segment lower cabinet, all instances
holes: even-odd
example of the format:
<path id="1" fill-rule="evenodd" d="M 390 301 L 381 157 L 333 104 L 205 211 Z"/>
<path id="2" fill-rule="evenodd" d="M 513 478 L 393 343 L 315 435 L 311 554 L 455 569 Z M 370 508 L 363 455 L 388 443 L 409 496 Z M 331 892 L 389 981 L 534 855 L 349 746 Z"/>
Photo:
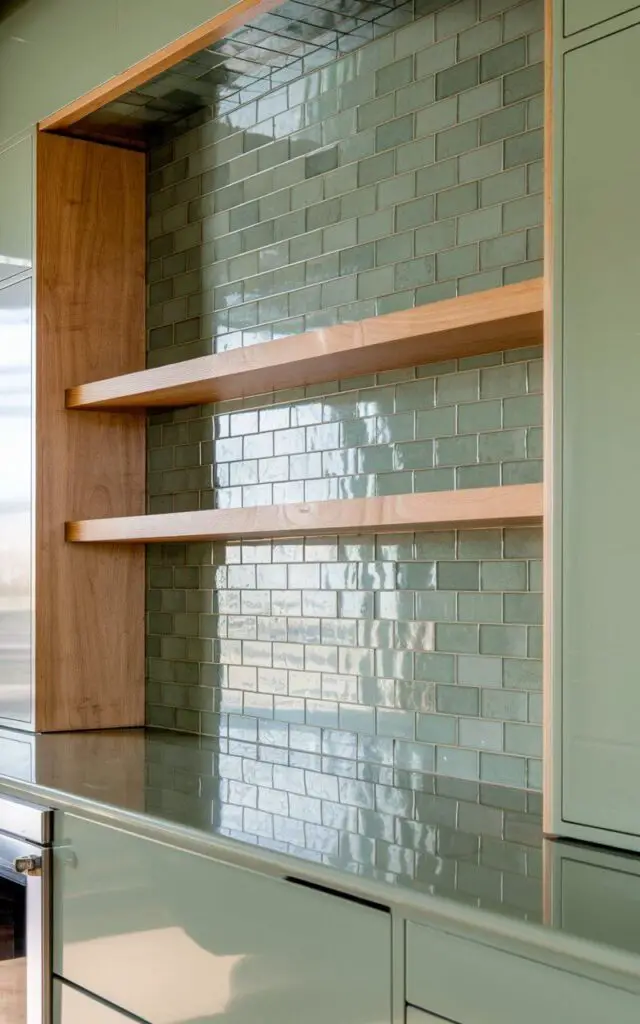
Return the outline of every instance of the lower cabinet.
<path id="1" fill-rule="evenodd" d="M 262 875 L 66 813 L 56 820 L 54 859 L 54 973 L 151 1024 L 281 1024 L 285 1021 L 319 1024 L 340 1020 L 352 1024 L 391 1024 L 391 918 L 388 912 L 277 877 Z"/>
<path id="2" fill-rule="evenodd" d="M 94 999 L 59 981 L 55 981 L 53 993 L 53 1024 L 131 1024 L 132 1018 Z"/>
<path id="3" fill-rule="evenodd" d="M 415 1007 L 424 1007 L 427 1016 L 408 1010 L 407 1024 L 431 1024 L 432 1016 L 461 1024 L 537 1024 L 543 1021 L 578 1021 L 582 1024 L 601 1024 L 608 1020 L 621 1024 L 637 1024 L 640 1019 L 640 998 L 630 993 L 475 942 L 408 921 L 406 928 L 406 956 L 407 1001 Z"/>

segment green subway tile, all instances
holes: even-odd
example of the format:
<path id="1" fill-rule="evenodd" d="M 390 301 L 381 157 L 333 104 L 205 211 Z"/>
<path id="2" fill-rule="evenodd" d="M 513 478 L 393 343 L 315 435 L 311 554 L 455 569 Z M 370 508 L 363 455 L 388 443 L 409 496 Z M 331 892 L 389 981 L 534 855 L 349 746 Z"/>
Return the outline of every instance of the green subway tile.
<path id="1" fill-rule="evenodd" d="M 498 429 L 502 426 L 501 401 L 483 401 L 459 406 L 458 411 L 458 430 L 462 434 Z"/>
<path id="2" fill-rule="evenodd" d="M 519 689 L 542 689 L 542 665 L 540 661 L 532 659 L 504 659 L 504 686 Z"/>
<path id="3" fill-rule="evenodd" d="M 506 558 L 542 558 L 542 529 L 538 527 L 512 527 L 505 530 L 504 541 L 504 552 Z"/>
<path id="4" fill-rule="evenodd" d="M 357 239 L 359 243 L 363 243 L 377 240 L 384 237 L 388 237 L 393 231 L 393 209 L 391 208 L 366 216 L 360 217 L 357 222 Z"/>
<path id="5" fill-rule="evenodd" d="M 542 261 L 544 244 L 544 228 L 542 226 L 531 228 L 527 233 L 527 259 L 530 260 L 536 259 Z"/>
<path id="6" fill-rule="evenodd" d="M 536 592 L 542 592 L 543 588 L 543 564 L 542 560 L 533 560 L 529 562 L 529 590 Z"/>
<path id="7" fill-rule="evenodd" d="M 410 142 L 414 136 L 414 119 L 413 114 L 407 114 L 378 126 L 376 129 L 376 151 L 378 152 L 396 147 Z"/>
<path id="8" fill-rule="evenodd" d="M 524 788 L 526 780 L 525 772 L 527 764 L 523 758 L 506 756 L 499 754 L 487 752 L 480 752 L 480 777 L 483 781 L 508 786 Z"/>
<path id="9" fill-rule="evenodd" d="M 394 283 L 394 268 L 391 266 L 381 268 L 358 274 L 357 294 L 359 299 L 375 298 L 381 295 L 387 294 L 393 291 Z"/>
<path id="10" fill-rule="evenodd" d="M 543 433 L 542 428 L 534 427 L 527 430 L 527 454 L 528 458 L 539 459 L 543 458 Z"/>
<path id="11" fill-rule="evenodd" d="M 423 592 L 416 594 L 416 610 L 415 614 L 421 619 L 427 621 L 441 620 L 446 621 L 451 621 L 455 619 L 455 594 L 448 592 Z"/>
<path id="12" fill-rule="evenodd" d="M 378 417 L 375 428 L 375 432 L 372 440 L 379 444 L 384 444 L 392 442 L 399 442 L 413 440 L 414 436 L 414 416 L 412 412 L 395 415 L 382 415 Z"/>
<path id="13" fill-rule="evenodd" d="M 392 119 L 394 115 L 394 99 L 393 95 L 387 95 L 385 96 L 359 105 L 357 114 L 358 132 L 362 132 L 368 129 L 384 123 Z"/>
<path id="14" fill-rule="evenodd" d="M 441 774 L 452 778 L 469 779 L 478 779 L 478 753 L 474 751 L 459 749 L 451 747 L 437 746 L 436 751 L 436 771 Z M 460 886 L 460 876 L 457 882 Z"/>
<path id="15" fill-rule="evenodd" d="M 527 694 L 523 692 L 514 692 L 506 690 L 483 690 L 481 700 L 481 712 L 483 717 L 506 721 L 527 722 Z"/>
<path id="16" fill-rule="evenodd" d="M 431 222 L 434 218 L 434 201 L 432 196 L 428 196 L 404 203 L 398 206 L 396 212 L 396 228 L 399 232 L 418 227 Z"/>
<path id="17" fill-rule="evenodd" d="M 493 399 L 526 394 L 526 363 L 516 363 L 507 365 L 484 369 L 480 373 L 480 394 L 482 398 Z"/>
<path id="18" fill-rule="evenodd" d="M 491 177 L 487 178 L 480 183 L 481 206 L 489 206 L 507 201 L 524 195 L 526 190 L 526 178 L 524 166 L 512 170 L 504 171 Z"/>
<path id="19" fill-rule="evenodd" d="M 478 656 L 459 656 L 458 661 L 458 683 L 483 687 L 500 688 L 502 684 L 502 659 L 489 657 L 485 655 Z M 475 595 L 461 594 L 458 598 L 469 598 Z"/>
<path id="20" fill-rule="evenodd" d="M 479 563 L 475 561 L 439 561 L 437 565 L 437 590 L 458 590 L 477 591 L 479 587 Z M 488 651 L 482 653 L 495 653 Z"/>
<path id="21" fill-rule="evenodd" d="M 505 140 L 504 163 L 505 169 L 507 169 L 542 159 L 544 142 L 542 129 L 537 129 Z"/>
<path id="22" fill-rule="evenodd" d="M 543 219 L 543 198 L 541 194 L 526 197 L 506 203 L 503 208 L 503 223 L 505 232 L 517 230 L 524 227 L 529 227 L 540 225 Z"/>
<path id="23" fill-rule="evenodd" d="M 445 559 L 454 558 L 456 550 L 455 543 L 455 535 L 454 531 L 445 531 L 441 532 L 435 531 L 434 532 L 418 533 L 415 536 L 416 548 L 416 559 Z"/>
<path id="24" fill-rule="evenodd" d="M 376 732 L 380 736 L 398 739 L 413 740 L 415 733 L 415 713 L 408 711 L 385 708 L 376 708 Z"/>
<path id="25" fill-rule="evenodd" d="M 418 169 L 416 177 L 417 195 L 431 194 L 455 185 L 458 181 L 458 160 L 454 158 L 449 160 Z"/>
<path id="26" fill-rule="evenodd" d="M 416 293 L 410 289 L 410 291 L 398 292 L 392 295 L 377 300 L 376 307 L 377 315 L 383 315 L 387 313 L 395 312 L 412 308 L 416 303 Z"/>
<path id="27" fill-rule="evenodd" d="M 396 388 L 396 409 L 398 413 L 410 410 L 426 410 L 432 408 L 434 404 L 434 383 L 432 379 L 425 379 L 399 384 Z"/>
<path id="28" fill-rule="evenodd" d="M 481 53 L 498 45 L 502 40 L 502 26 L 500 17 L 484 20 L 478 24 L 461 32 L 458 39 L 458 58 L 463 60 L 468 57 Z"/>
<path id="29" fill-rule="evenodd" d="M 397 565 L 396 586 L 401 590 L 430 590 L 435 588 L 435 568 L 433 563 L 427 562 L 402 562 Z"/>
<path id="30" fill-rule="evenodd" d="M 530 693 L 528 696 L 529 705 L 528 710 L 528 721 L 531 723 L 541 725 L 543 724 L 543 705 L 542 694 L 536 693 Z"/>
<path id="31" fill-rule="evenodd" d="M 400 115 L 408 112 L 421 110 L 433 102 L 435 97 L 435 93 L 434 80 L 430 77 L 406 86 L 397 91 L 395 100 L 396 114 Z"/>
<path id="32" fill-rule="evenodd" d="M 398 204 L 414 198 L 415 194 L 415 174 L 411 173 L 407 173 L 395 177 L 382 182 L 378 187 L 378 206 L 381 208 Z"/>
<path id="33" fill-rule="evenodd" d="M 524 104 L 517 104 L 500 109 L 481 118 L 480 127 L 480 139 L 482 144 L 487 144 L 516 135 L 524 131 L 526 122 L 526 108 Z"/>
<path id="34" fill-rule="evenodd" d="M 480 652 L 484 654 L 510 656 L 514 657 L 527 655 L 527 640 L 525 627 L 516 625 L 481 625 L 480 630 Z"/>
<path id="35" fill-rule="evenodd" d="M 526 62 L 526 42 L 523 37 L 497 47 L 482 54 L 480 58 L 480 81 L 485 81 L 502 76 L 509 72 L 524 66 Z"/>
<path id="36" fill-rule="evenodd" d="M 476 530 L 460 530 L 458 538 L 458 555 L 463 558 L 479 558 L 483 559 L 500 558 L 502 551 L 502 532 L 498 529 L 490 529 L 484 530 L 478 529 Z"/>
<path id="37" fill-rule="evenodd" d="M 395 452 L 395 467 L 400 470 L 410 470 L 430 468 L 433 466 L 433 442 L 416 441 L 397 445 Z"/>
<path id="38" fill-rule="evenodd" d="M 459 120 L 464 121 L 484 115 L 499 108 L 501 104 L 501 89 L 499 81 L 491 81 L 460 95 L 459 100 Z M 500 158 L 503 156 L 500 148 Z M 493 167 L 492 171 L 500 168 Z"/>
<path id="39" fill-rule="evenodd" d="M 460 245 L 456 248 L 446 252 L 438 253 L 436 260 L 436 275 L 438 280 L 444 280 L 461 277 L 474 272 L 478 267 L 478 247 L 474 244 Z"/>
<path id="40" fill-rule="evenodd" d="M 459 723 L 458 740 L 461 747 L 483 750 L 502 751 L 503 747 L 503 733 L 502 724 L 497 722 L 487 722 L 480 719 L 461 719 Z"/>
<path id="41" fill-rule="evenodd" d="M 455 744 L 457 735 L 457 721 L 455 717 L 438 714 L 417 714 L 417 728 L 416 732 L 418 740 L 428 743 Z"/>
<path id="42" fill-rule="evenodd" d="M 392 235 L 388 237 L 379 239 L 376 243 L 376 265 L 381 266 L 404 261 L 413 256 L 413 251 L 414 237 L 413 232 L 409 231 L 402 234 Z"/>
<path id="43" fill-rule="evenodd" d="M 528 635 L 527 652 L 529 658 L 536 659 L 542 659 L 543 655 L 543 632 L 541 626 L 529 626 L 527 631 Z"/>
<path id="44" fill-rule="evenodd" d="M 436 73 L 441 70 L 448 68 L 456 62 L 456 38 L 450 38 L 438 43 L 429 45 L 424 49 L 419 50 L 416 55 L 416 77 L 422 78 Z"/>
<path id="45" fill-rule="evenodd" d="M 388 64 L 393 60 L 394 54 L 394 42 L 393 35 L 387 35 L 370 44 L 359 49 L 357 55 L 357 70 L 359 76 L 366 72 L 373 71 Z"/>
<path id="46" fill-rule="evenodd" d="M 449 220 L 418 228 L 415 235 L 415 247 L 416 255 L 439 253 L 450 248 L 455 242 L 455 220 Z"/>
<path id="47" fill-rule="evenodd" d="M 481 567 L 481 584 L 482 590 L 493 591 L 522 591 L 526 589 L 526 563 L 522 561 L 515 561 L 505 560 L 493 562 L 484 560 Z"/>
<path id="48" fill-rule="evenodd" d="M 543 161 L 538 161 L 531 164 L 526 168 L 527 174 L 527 193 L 537 193 L 543 191 L 544 185 L 544 165 Z"/>
<path id="49" fill-rule="evenodd" d="M 457 120 L 457 97 L 450 98 L 437 102 L 417 111 L 416 116 L 416 137 L 432 136 L 456 124 Z"/>
<path id="50" fill-rule="evenodd" d="M 437 466 L 454 466 L 472 464 L 478 462 L 478 439 L 476 435 L 461 436 L 437 439 L 435 443 L 435 461 Z"/>
<path id="51" fill-rule="evenodd" d="M 435 630 L 435 647 L 437 651 L 442 651 L 451 653 L 472 654 L 478 652 L 478 628 L 476 624 L 472 623 L 437 623 Z"/>
<path id="52" fill-rule="evenodd" d="M 413 77 L 413 60 L 411 56 L 407 56 L 403 58 L 378 69 L 375 73 L 375 89 L 377 97 L 385 94 L 399 89 L 411 82 Z"/>
<path id="53" fill-rule="evenodd" d="M 473 211 L 478 208 L 478 187 L 476 182 L 472 182 L 438 193 L 436 203 L 436 214 L 438 220 L 456 216 Z"/>
<path id="54" fill-rule="evenodd" d="M 512 427 L 536 425 L 542 421 L 542 397 L 538 395 L 527 395 L 519 397 L 504 399 L 504 427 Z"/>
<path id="55" fill-rule="evenodd" d="M 479 394 L 479 371 L 466 371 L 461 373 L 448 374 L 437 379 L 436 386 L 436 406 L 443 406 L 455 404 L 461 402 L 468 402 L 477 401 Z"/>
<path id="56" fill-rule="evenodd" d="M 427 165 L 433 164 L 435 156 L 435 143 L 433 135 L 414 142 L 408 142 L 404 145 L 399 146 L 396 153 L 396 169 L 398 174 L 409 171 L 425 169 Z"/>
<path id="57" fill-rule="evenodd" d="M 456 95 L 477 85 L 479 80 L 479 61 L 477 57 L 473 57 L 451 66 L 436 73 L 436 99 L 441 100 L 451 96 Z"/>
<path id="58" fill-rule="evenodd" d="M 454 686 L 438 684 L 436 691 L 436 701 L 437 711 L 445 714 L 478 716 L 480 707 L 480 690 L 474 687 Z"/>
<path id="59" fill-rule="evenodd" d="M 526 450 L 526 430 L 522 429 L 504 430 L 480 435 L 478 445 L 479 461 L 483 463 L 498 462 L 525 458 Z"/>
<path id="60" fill-rule="evenodd" d="M 542 594 L 524 594 L 513 593 L 504 595 L 504 623 L 542 624 Z"/>
<path id="61" fill-rule="evenodd" d="M 455 677 L 455 657 L 449 654 L 423 653 L 415 653 L 415 678 L 427 682 L 453 684 Z"/>
<path id="62" fill-rule="evenodd" d="M 507 722 L 505 726 L 505 751 L 528 756 L 538 757 L 542 755 L 542 731 L 539 725 L 527 725 Z"/>
<path id="63" fill-rule="evenodd" d="M 418 410 L 416 425 L 416 437 L 422 439 L 444 437 L 455 434 L 455 407 L 451 406 L 440 409 L 433 409 L 425 411 L 423 407 Z M 432 390 L 430 404 L 433 404 L 433 392 Z"/>
<path id="64" fill-rule="evenodd" d="M 472 149 L 478 145 L 479 131 L 479 123 L 475 119 L 440 132 L 436 135 L 436 160 L 441 161 L 466 152 Z M 489 139 L 485 141 L 493 141 Z"/>
<path id="65" fill-rule="evenodd" d="M 416 304 L 419 305 L 435 302 L 455 297 L 456 293 L 456 282 L 451 279 L 448 281 L 416 289 Z"/>
<path id="66" fill-rule="evenodd" d="M 380 591 L 375 594 L 375 609 L 376 617 L 380 619 L 401 620 L 413 620 L 415 612 L 414 605 L 414 596 L 413 592 L 391 591 Z"/>
<path id="67" fill-rule="evenodd" d="M 438 469 L 415 471 L 414 482 L 414 489 L 416 493 L 432 492 L 439 491 L 446 491 L 454 489 L 455 483 L 455 474 L 453 469 L 443 468 Z"/>
<path id="68" fill-rule="evenodd" d="M 543 92 L 544 87 L 544 65 L 539 63 L 508 74 L 503 79 L 503 95 L 505 105 Z"/>
<path id="69" fill-rule="evenodd" d="M 399 290 L 414 287 L 418 287 L 426 284 L 433 283 L 435 276 L 435 260 L 431 257 L 420 257 L 409 261 L 401 263 L 395 265 L 395 287 Z"/>

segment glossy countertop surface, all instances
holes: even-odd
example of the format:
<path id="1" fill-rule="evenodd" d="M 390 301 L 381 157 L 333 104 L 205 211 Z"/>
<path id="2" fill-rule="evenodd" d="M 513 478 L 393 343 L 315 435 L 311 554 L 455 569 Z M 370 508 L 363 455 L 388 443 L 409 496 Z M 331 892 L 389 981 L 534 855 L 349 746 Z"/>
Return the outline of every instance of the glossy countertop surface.
<path id="1" fill-rule="evenodd" d="M 223 858 L 268 871 L 295 875 L 398 907 L 409 917 L 433 909 L 437 916 L 473 923 L 476 917 L 507 934 L 560 948 L 557 940 L 568 937 L 596 945 L 608 963 L 612 952 L 624 956 L 624 971 L 640 975 L 640 858 L 542 839 L 540 794 L 350 760 L 336 751 L 318 755 L 240 740 L 217 740 L 154 730 L 131 730 L 34 736 L 0 729 L 0 788 L 19 797 L 46 801 L 50 806 L 89 814 L 142 831 L 155 826 L 170 840 L 189 849 L 196 842 Z"/>

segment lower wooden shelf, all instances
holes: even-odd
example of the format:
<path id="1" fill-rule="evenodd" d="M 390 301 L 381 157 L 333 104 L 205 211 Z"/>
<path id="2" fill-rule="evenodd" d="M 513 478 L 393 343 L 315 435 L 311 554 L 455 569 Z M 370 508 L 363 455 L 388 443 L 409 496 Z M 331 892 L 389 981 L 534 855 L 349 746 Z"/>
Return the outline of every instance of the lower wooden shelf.
<path id="1" fill-rule="evenodd" d="M 74 521 L 66 524 L 66 540 L 75 543 L 146 543 L 261 538 L 442 529 L 447 526 L 480 527 L 495 525 L 540 523 L 543 515 L 543 484 L 528 484 L 498 487 L 380 497 L 267 506 Z"/>

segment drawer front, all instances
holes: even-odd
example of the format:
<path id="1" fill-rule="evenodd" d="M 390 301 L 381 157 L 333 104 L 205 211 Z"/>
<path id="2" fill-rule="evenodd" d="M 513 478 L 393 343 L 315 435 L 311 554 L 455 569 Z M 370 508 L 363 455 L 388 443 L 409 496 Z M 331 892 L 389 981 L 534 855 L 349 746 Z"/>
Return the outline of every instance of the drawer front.
<path id="1" fill-rule="evenodd" d="M 640 6 L 632 0 L 565 0 L 564 9 L 564 31 L 566 36 L 608 20 L 618 15 L 635 9 Z"/>
<path id="2" fill-rule="evenodd" d="M 132 1018 L 118 1011 L 99 1002 L 61 982 L 54 981 L 54 1003 L 53 1024 L 131 1024 Z"/>
<path id="3" fill-rule="evenodd" d="M 407 928 L 407 1001 L 438 1016 L 463 1024 L 520 1024 L 538 1024 L 545 1020 L 578 1021 L 582 1024 L 599 1024 L 608 1019 L 618 1024 L 636 1024 L 640 1018 L 640 997 L 473 942 L 409 922 Z"/>
<path id="4" fill-rule="evenodd" d="M 313 1024 L 342 1019 L 352 1024 L 389 1024 L 391 1013 L 391 959 L 390 916 L 384 912 L 285 881 L 260 875 L 67 814 L 57 820 L 57 846 L 54 856 L 54 973 L 153 1024 L 213 1024 L 243 1020 L 269 1024 L 300 1020 Z"/>

